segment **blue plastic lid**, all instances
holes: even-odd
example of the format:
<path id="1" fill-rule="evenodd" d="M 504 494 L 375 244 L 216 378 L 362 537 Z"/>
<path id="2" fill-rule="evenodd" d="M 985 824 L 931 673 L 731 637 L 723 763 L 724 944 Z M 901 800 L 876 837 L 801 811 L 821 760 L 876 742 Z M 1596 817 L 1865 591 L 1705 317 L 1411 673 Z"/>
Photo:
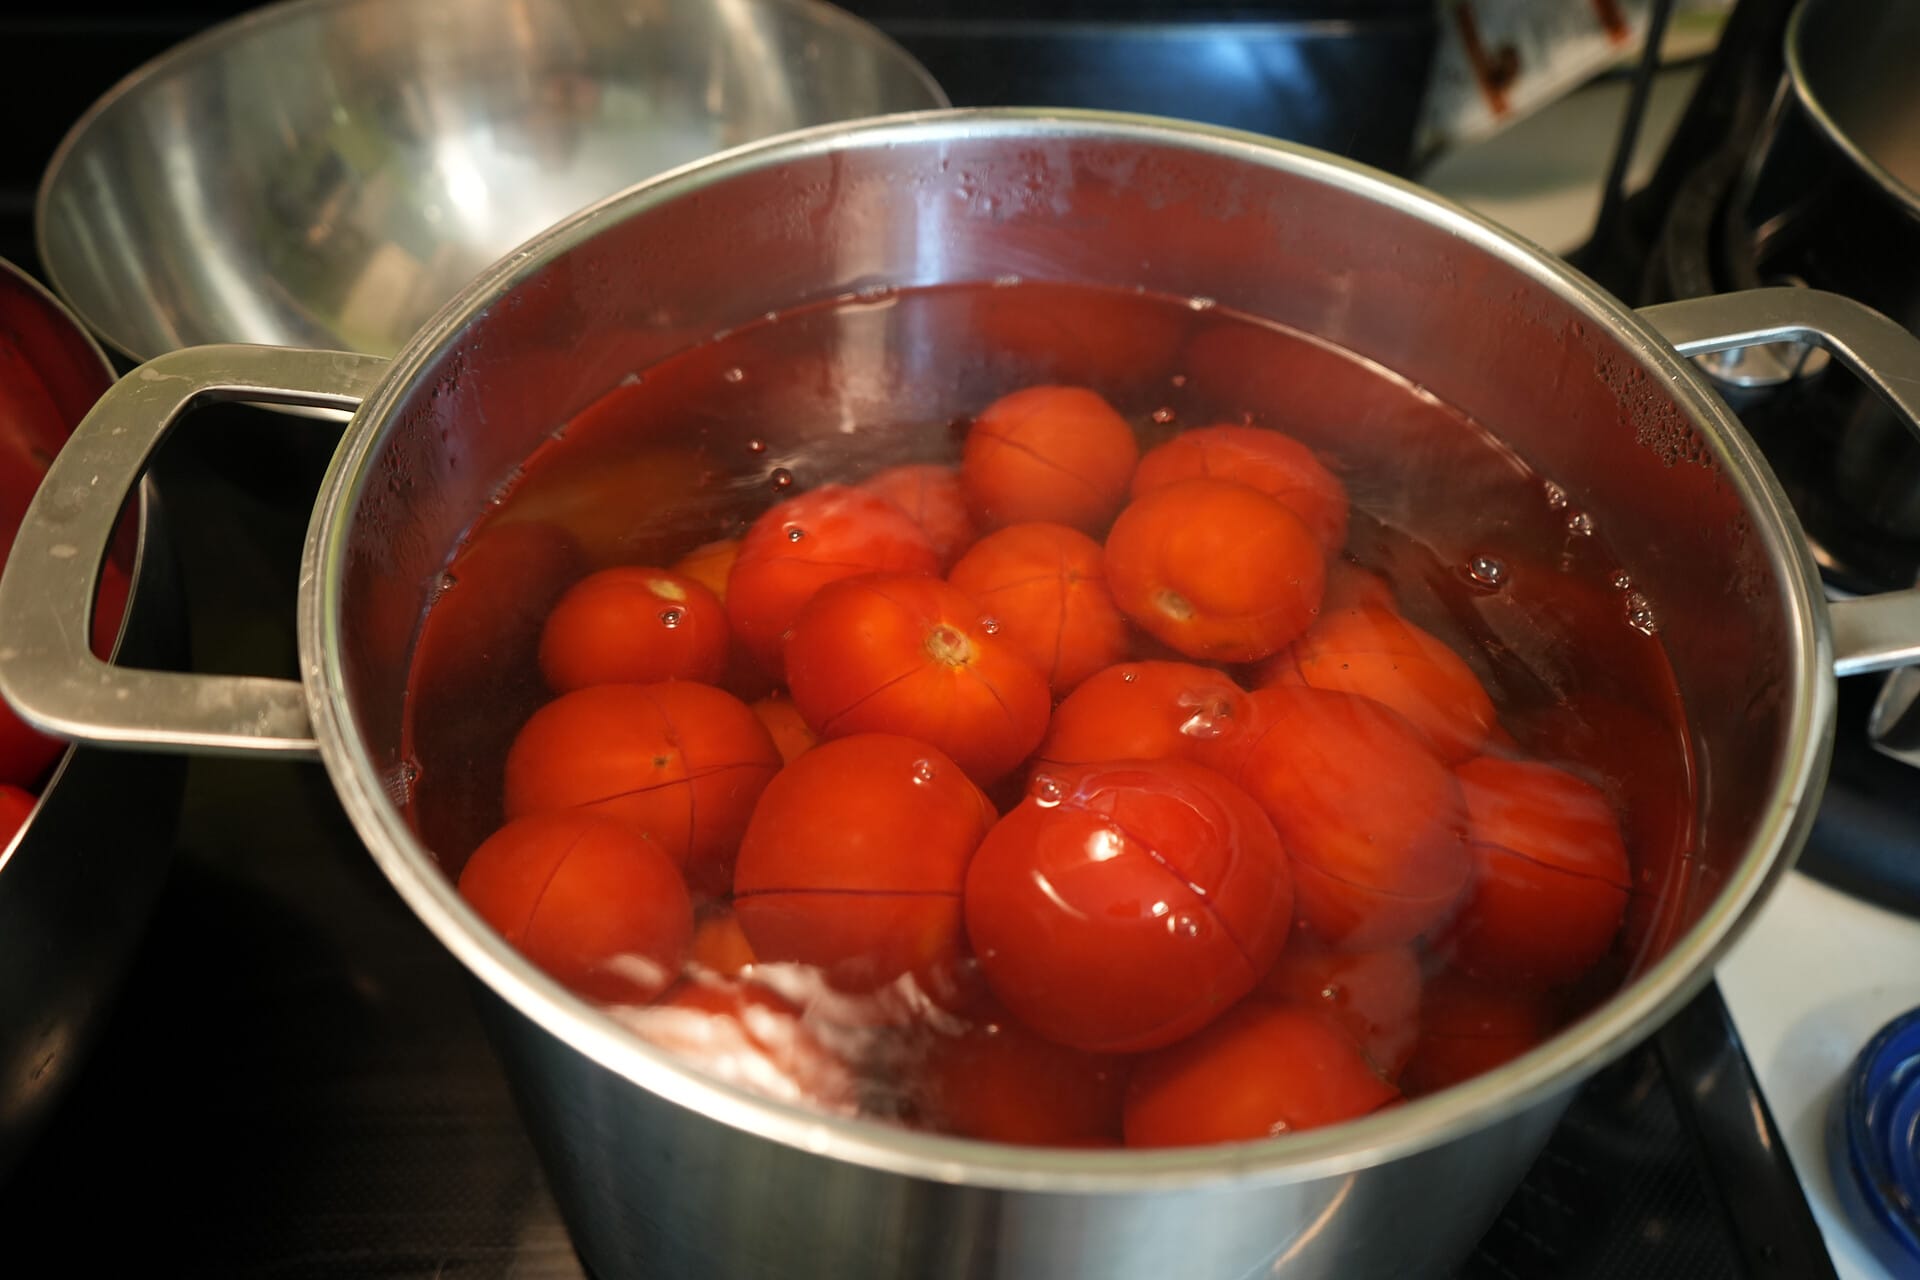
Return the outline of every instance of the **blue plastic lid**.
<path id="1" fill-rule="evenodd" d="M 1891 1021 L 1870 1041 L 1853 1063 L 1834 1101 L 1827 1146 L 1836 1190 L 1867 1244 L 1896 1277 L 1920 1277 L 1920 1008 Z"/>

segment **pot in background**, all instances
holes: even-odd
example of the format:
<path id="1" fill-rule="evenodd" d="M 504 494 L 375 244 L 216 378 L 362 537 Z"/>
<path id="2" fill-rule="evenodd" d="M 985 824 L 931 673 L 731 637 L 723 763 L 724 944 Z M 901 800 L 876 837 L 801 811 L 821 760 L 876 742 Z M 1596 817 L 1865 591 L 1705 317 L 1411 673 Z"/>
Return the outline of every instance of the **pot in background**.
<path id="1" fill-rule="evenodd" d="M 1437 1272 L 1464 1256 L 1534 1159 L 1575 1086 L 1679 1009 L 1795 854 L 1811 821 L 1831 745 L 1835 675 L 1920 661 L 1920 594 L 1828 605 L 1793 515 L 1751 441 L 1684 356 L 1785 339 L 1818 342 L 1920 421 L 1920 344 L 1858 303 L 1812 291 L 1768 290 L 1630 311 L 1542 252 L 1416 188 L 1322 154 L 1205 127 L 1087 112 L 934 113 L 816 130 L 733 152 L 636 188 L 540 235 L 477 279 L 392 362 L 339 353 L 205 347 L 160 358 L 119 383 L 61 457 L 0 586 L 0 691 L 36 724 L 126 746 L 319 754 L 370 852 L 413 909 L 473 974 L 492 1034 L 583 1258 L 597 1275 L 1064 1277 L 1397 1277 Z M 1469 413 L 1608 521 L 1613 548 L 1660 613 L 1701 776 L 1696 855 L 1639 871 L 1647 939 L 1629 982 L 1594 1012 L 1522 1058 L 1444 1093 L 1337 1127 L 1226 1148 L 1088 1152 L 1008 1148 L 829 1117 L 747 1095 L 669 1059 L 543 976 L 477 918 L 401 813 L 412 767 L 400 751 L 410 640 L 445 560 L 501 480 L 554 428 L 631 372 L 768 310 L 866 288 L 990 280 L 1008 274 L 1202 297 L 1318 335 L 1380 362 Z M 356 409 L 309 526 L 299 620 L 303 682 L 159 675 L 102 667 L 65 639 L 91 563 L 52 550 L 101 544 L 113 501 L 181 411 L 207 397 Z"/>

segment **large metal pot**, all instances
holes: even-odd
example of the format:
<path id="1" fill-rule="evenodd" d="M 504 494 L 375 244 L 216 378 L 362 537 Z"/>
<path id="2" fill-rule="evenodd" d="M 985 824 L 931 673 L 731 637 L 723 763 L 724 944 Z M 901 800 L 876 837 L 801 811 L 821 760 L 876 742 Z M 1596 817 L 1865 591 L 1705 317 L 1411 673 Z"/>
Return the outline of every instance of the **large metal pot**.
<path id="1" fill-rule="evenodd" d="M 16 1166 L 83 1061 L 146 926 L 161 885 L 183 783 L 185 760 L 135 756 L 83 746 L 68 749 L 55 764 L 29 820 L 0 854 L 0 1179 Z M 54 297 L 12 265 L 0 260 L 0 343 L 23 354 L 64 422 L 76 423 L 115 377 L 104 355 Z M 185 654 L 184 618 L 157 497 L 151 485 L 142 484 L 130 518 L 134 536 L 131 587 L 117 642 L 116 660 L 133 665 L 173 664 Z M 82 646 L 88 638 L 87 590 L 78 622 Z M 120 512 L 117 496 L 108 523 Z"/>
<path id="2" fill-rule="evenodd" d="M 1806 291 L 1763 291 L 1631 312 L 1537 249 L 1413 187 L 1325 155 L 1209 128 L 1098 113 L 930 113 L 792 135 L 672 173 L 572 218 L 493 266 L 395 358 L 234 347 L 182 350 L 137 369 L 102 402 L 61 457 L 0 586 L 0 691 L 37 724 L 128 747 L 319 754 L 371 852 L 407 902 L 473 974 L 497 1045 L 584 1259 L 597 1275 L 1401 1277 L 1437 1271 L 1464 1254 L 1533 1161 L 1574 1086 L 1678 1009 L 1800 846 L 1822 783 L 1831 740 L 1835 674 L 1920 661 L 1920 595 L 1827 605 L 1789 508 L 1749 439 L 1683 355 L 1794 336 L 1827 345 L 1911 419 L 1920 418 L 1920 344 L 1858 303 Z M 1020 1150 L 829 1118 L 738 1092 L 662 1055 L 534 970 L 470 911 L 397 806 L 412 779 L 400 737 L 410 639 L 448 553 L 495 487 L 552 428 L 637 368 L 773 307 L 872 286 L 990 279 L 1011 273 L 1203 296 L 1325 336 L 1402 373 L 1473 414 L 1610 523 L 1615 550 L 1664 613 L 1662 631 L 1686 700 L 1701 779 L 1698 851 L 1676 865 L 1638 869 L 1659 924 L 1630 983 L 1593 1014 L 1518 1061 L 1448 1092 L 1344 1126 L 1265 1143 L 1148 1153 Z M 97 665 L 70 639 L 116 499 L 182 410 L 218 397 L 356 408 L 311 521 L 300 593 L 301 683 L 128 671 Z"/>

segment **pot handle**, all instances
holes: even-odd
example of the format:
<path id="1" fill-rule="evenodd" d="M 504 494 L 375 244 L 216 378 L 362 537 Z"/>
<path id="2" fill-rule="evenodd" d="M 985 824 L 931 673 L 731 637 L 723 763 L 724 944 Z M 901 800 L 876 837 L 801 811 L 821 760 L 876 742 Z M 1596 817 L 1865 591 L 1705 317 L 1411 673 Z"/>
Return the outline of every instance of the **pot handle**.
<path id="1" fill-rule="evenodd" d="M 1899 417 L 1910 432 L 1920 439 L 1920 340 L 1877 311 L 1842 295 L 1808 289 L 1775 287 L 1688 299 L 1641 308 L 1639 312 L 1680 354 L 1691 357 L 1734 348 L 1788 342 L 1819 345 L 1858 376 Z M 1920 665 L 1920 588 L 1829 602 L 1835 673 L 1844 676 Z"/>
<path id="2" fill-rule="evenodd" d="M 175 351 L 139 366 L 111 387 L 74 430 L 31 501 L 0 580 L 0 694 L 31 725 L 53 735 L 119 747 L 178 752 L 317 754 L 302 686 L 293 680 L 151 671 L 113 666 L 96 658 L 89 648 L 91 613 L 102 562 L 121 508 L 178 418 L 199 405 L 227 400 L 352 410 L 370 394 L 388 368 L 385 359 L 363 355 L 258 346 L 212 345 Z"/>

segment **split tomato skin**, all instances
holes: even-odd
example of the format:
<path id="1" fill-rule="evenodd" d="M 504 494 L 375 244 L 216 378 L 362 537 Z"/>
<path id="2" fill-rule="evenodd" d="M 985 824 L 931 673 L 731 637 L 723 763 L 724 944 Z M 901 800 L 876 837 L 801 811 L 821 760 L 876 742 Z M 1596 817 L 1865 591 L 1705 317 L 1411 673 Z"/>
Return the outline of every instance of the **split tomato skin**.
<path id="1" fill-rule="evenodd" d="M 870 573 L 937 574 L 940 562 L 924 531 L 909 515 L 879 496 L 846 486 L 826 485 L 786 500 L 761 515 L 746 531 L 728 578 L 726 604 L 729 623 L 747 651 L 774 677 L 783 676 L 785 639 L 797 615 L 821 588 L 839 580 Z"/>
<path id="2" fill-rule="evenodd" d="M 1052 1041 L 1089 1052 L 1131 1053 L 1171 1043 L 1197 1030 L 1245 995 L 1279 955 L 1291 924 L 1292 890 L 1288 860 L 1271 824 L 1250 799 L 1218 774 L 1183 761 L 1159 760 L 1096 765 L 1065 782 L 1038 774 L 1027 798 L 993 828 L 974 855 L 966 877 L 965 904 L 967 935 L 992 993 L 1022 1024 Z"/>
<path id="3" fill-rule="evenodd" d="M 1202 478 L 1240 483 L 1266 494 L 1294 513 L 1307 528 L 1325 555 L 1334 554 L 1345 544 L 1349 517 L 1349 499 L 1343 484 L 1308 447 L 1278 431 L 1243 425 L 1216 425 L 1189 430 L 1148 452 L 1141 460 L 1132 480 L 1131 493 L 1134 498 L 1176 481 Z"/>
<path id="4" fill-rule="evenodd" d="M 564 695 L 534 713 L 515 738 L 506 758 L 504 806 L 509 819 L 551 810 L 584 809 L 621 822 L 649 838 L 682 867 L 695 890 L 706 895 L 725 891 L 733 853 L 758 797 L 779 767 L 780 755 L 762 723 L 743 702 L 722 690 L 693 682 L 671 681 L 644 685 L 596 685 Z"/>
<path id="5" fill-rule="evenodd" d="M 1193 478 L 1150 489 L 1119 514 L 1105 543 L 1107 582 L 1117 606 L 1145 632 L 1189 658 L 1222 662 L 1252 662 L 1268 657 L 1306 631 L 1320 607 L 1325 585 L 1324 553 L 1299 518 L 1275 500 L 1247 485 Z"/>
<path id="6" fill-rule="evenodd" d="M 1473 883 L 1444 944 L 1456 965 L 1472 973 L 1523 985 L 1558 986 L 1576 981 L 1606 955 L 1619 931 L 1628 900 L 1632 874 L 1619 826 L 1605 798 L 1593 787 L 1561 769 L 1526 761 L 1478 756 L 1456 770 L 1467 808 L 1474 869 Z"/>
<path id="7" fill-rule="evenodd" d="M 675 863 L 650 840 L 618 822 L 577 810 L 535 814 L 509 823 L 476 849 L 462 869 L 457 888 L 475 910 L 536 966 L 583 997 L 606 1003 L 647 1003 L 678 978 L 693 935 L 693 910 L 687 887 Z"/>
<path id="8" fill-rule="evenodd" d="M 1061 777 L 1081 767 L 1117 760 L 1195 759 L 1201 744 L 1233 732 L 1247 718 L 1247 693 L 1228 676 L 1213 668 L 1183 662 L 1139 661 L 1109 667 L 1088 678 L 1059 704 L 1036 753 L 1038 767 Z"/>
<path id="9" fill-rule="evenodd" d="M 1491 699 L 1467 663 L 1442 641 L 1381 604 L 1359 604 L 1327 612 L 1291 645 L 1262 664 L 1255 678 L 1255 686 L 1302 685 L 1371 698 L 1399 713 L 1418 728 L 1444 761 L 1454 765 L 1479 751 L 1497 722 Z"/>
<path id="10" fill-rule="evenodd" d="M 1121 1102 L 1127 1078 L 1127 1059 L 1112 1055 L 1087 1053 L 1059 1045 L 1031 1033 L 1002 1011 L 994 1011 L 957 1034 L 932 1034 L 917 1068 L 917 1101 L 922 1120 L 938 1130 L 980 1140 L 1057 1147 L 1108 1147 L 1121 1145 Z"/>
<path id="11" fill-rule="evenodd" d="M 766 788 L 742 838 L 733 883 L 735 913 L 758 961 L 819 965 L 831 985 L 848 992 L 869 992 L 910 974 L 932 993 L 950 989 L 963 952 L 960 899 L 968 861 L 997 816 L 987 798 L 952 759 L 928 744 L 895 735 L 860 734 L 825 742 L 787 766 Z"/>
<path id="12" fill-rule="evenodd" d="M 538 662 L 549 688 L 562 693 L 596 684 L 650 683 L 674 678 L 715 684 L 727 673 L 730 635 L 722 602 L 697 580 L 668 570 L 623 565 L 594 573 L 573 586 L 557 601 L 542 630 Z"/>
<path id="13" fill-rule="evenodd" d="M 894 504 L 913 519 L 922 530 L 938 558 L 941 571 L 947 570 L 980 534 L 968 507 L 957 468 L 938 464 L 904 464 L 883 470 L 862 483 L 859 487 Z"/>
<path id="14" fill-rule="evenodd" d="M 1031 665 L 1042 672 L 1055 696 L 1064 696 L 1091 675 L 1126 658 L 1130 645 L 1127 624 L 1106 587 L 1102 547 L 1083 533 L 1061 524 L 1030 523 L 1008 526 L 978 541 L 951 569 L 947 580 L 974 600 L 984 616 L 996 620 L 1002 640 L 1018 649 Z"/>
<path id="15" fill-rule="evenodd" d="M 1280 959 L 1259 984 L 1255 995 L 1269 1000 L 1319 1010 L 1344 1029 L 1384 1077 L 1396 1080 L 1412 1054 L 1419 1033 L 1422 978 L 1419 960 L 1411 947 L 1399 946 L 1367 951 L 1336 951 L 1317 941 L 1305 930 L 1297 930 Z"/>
<path id="16" fill-rule="evenodd" d="M 1368 699 L 1304 687 L 1275 687 L 1248 694 L 1246 720 L 1234 732 L 1198 744 L 1198 757 L 1242 785 L 1272 819 L 1293 860 L 1299 916 L 1317 937 L 1340 949 L 1365 950 L 1404 944 L 1444 924 L 1467 885 L 1471 867 L 1465 839 L 1466 817 L 1458 783 L 1414 728 L 1395 712 Z"/>
<path id="17" fill-rule="evenodd" d="M 1400 1091 L 1380 1074 L 1341 1027 L 1315 1009 L 1251 999 L 1188 1039 L 1140 1059 L 1134 1066 L 1125 1097 L 1124 1133 L 1130 1147 L 1189 1146 L 1264 1139 L 1324 1126 L 1367 1115 L 1398 1100 Z"/>
<path id="18" fill-rule="evenodd" d="M 1037 746 L 1046 728 L 1051 703 L 1045 679 L 1014 646 L 988 630 L 973 600 L 938 578 L 876 575 L 831 584 L 814 596 L 795 621 L 787 645 L 789 693 L 807 723 L 824 739 L 869 732 L 899 734 L 929 743 L 956 760 L 976 782 L 987 786 L 1012 772 Z"/>
<path id="19" fill-rule="evenodd" d="M 964 443 L 959 477 L 971 512 L 981 528 L 990 530 L 1017 523 L 1046 522 L 1064 524 L 1090 534 L 1103 533 L 1122 504 L 1140 453 L 1129 424 L 1099 394 L 1082 387 L 1039 385 L 1001 397 L 976 416 Z"/>

